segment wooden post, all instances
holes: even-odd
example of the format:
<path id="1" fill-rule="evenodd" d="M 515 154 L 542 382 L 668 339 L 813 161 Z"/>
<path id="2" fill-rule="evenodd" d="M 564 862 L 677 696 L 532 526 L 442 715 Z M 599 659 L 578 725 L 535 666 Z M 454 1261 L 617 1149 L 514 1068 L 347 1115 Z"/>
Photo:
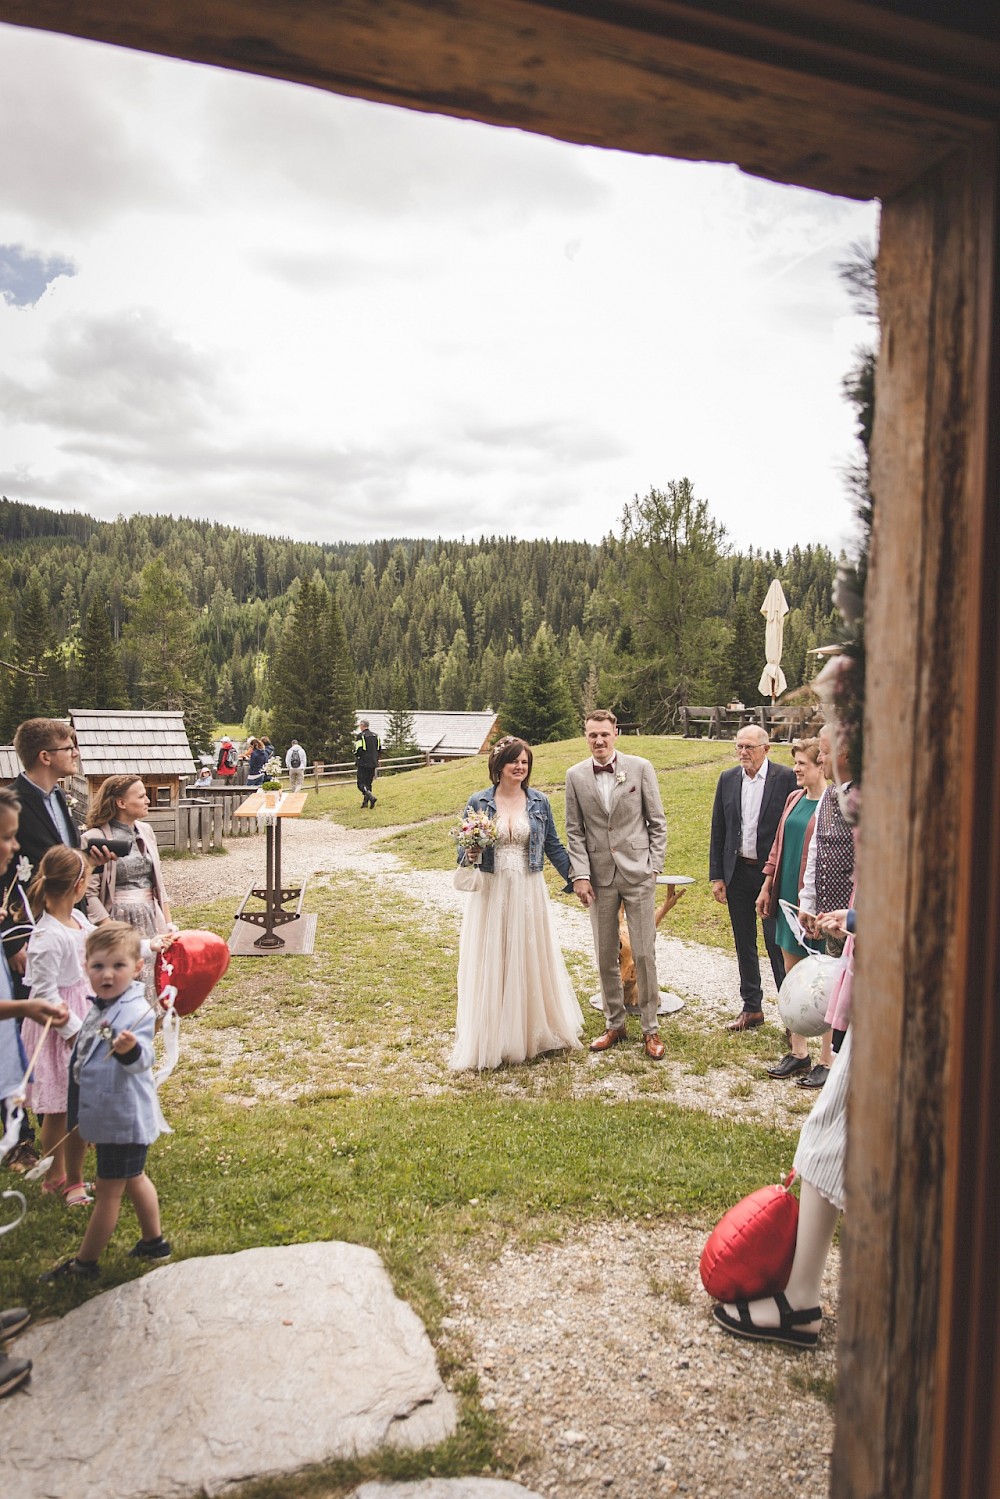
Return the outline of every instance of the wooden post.
<path id="1" fill-rule="evenodd" d="M 997 545 L 995 442 L 989 423 L 997 402 L 993 318 L 996 174 L 992 150 L 969 148 L 884 205 L 879 266 L 883 334 L 877 381 L 874 456 L 875 531 L 868 599 L 868 702 L 879 711 L 867 715 L 852 1078 L 838 1375 L 838 1419 L 830 1492 L 838 1499 L 975 1499 L 998 1491 L 987 1473 L 990 1447 L 996 1462 L 996 1253 L 991 1229 L 996 1187 L 997 1112 L 992 1078 L 997 1021 L 998 801 L 996 618 Z M 983 1107 L 969 1103 L 969 1072 L 979 1079 Z"/>

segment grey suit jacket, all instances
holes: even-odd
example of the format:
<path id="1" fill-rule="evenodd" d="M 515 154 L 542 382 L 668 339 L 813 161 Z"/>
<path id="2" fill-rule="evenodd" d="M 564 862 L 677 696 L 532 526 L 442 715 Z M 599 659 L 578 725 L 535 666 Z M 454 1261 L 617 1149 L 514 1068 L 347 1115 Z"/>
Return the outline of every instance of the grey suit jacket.
<path id="1" fill-rule="evenodd" d="M 572 880 L 589 879 L 594 887 L 613 884 L 617 872 L 626 884 L 639 885 L 663 872 L 667 835 L 667 828 L 655 771 L 648 760 L 619 752 L 609 809 L 605 808 L 590 758 L 570 768 L 566 780 L 566 828 Z"/>

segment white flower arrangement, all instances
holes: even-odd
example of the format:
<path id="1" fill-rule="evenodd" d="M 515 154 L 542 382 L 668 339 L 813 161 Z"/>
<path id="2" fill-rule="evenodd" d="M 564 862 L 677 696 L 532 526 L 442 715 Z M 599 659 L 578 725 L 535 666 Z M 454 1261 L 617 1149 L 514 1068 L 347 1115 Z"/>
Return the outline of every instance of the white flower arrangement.
<path id="1" fill-rule="evenodd" d="M 282 763 L 277 756 L 271 756 L 266 762 L 264 768 L 264 778 L 261 784 L 263 789 L 273 791 L 281 788 Z"/>
<path id="2" fill-rule="evenodd" d="M 17 883 L 25 884 L 29 882 L 33 871 L 33 867 L 31 863 L 25 855 L 21 855 L 17 863 L 15 871 L 15 879 Z"/>
<path id="3" fill-rule="evenodd" d="M 620 786 L 625 784 L 627 780 L 627 774 L 623 771 L 619 771 L 615 777 L 615 784 Z"/>

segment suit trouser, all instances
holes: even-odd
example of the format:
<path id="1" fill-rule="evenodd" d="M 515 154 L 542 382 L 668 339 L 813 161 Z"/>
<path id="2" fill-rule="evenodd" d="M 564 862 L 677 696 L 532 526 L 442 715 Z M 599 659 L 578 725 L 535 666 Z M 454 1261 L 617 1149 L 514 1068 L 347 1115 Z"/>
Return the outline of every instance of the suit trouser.
<path id="1" fill-rule="evenodd" d="M 745 1011 L 762 1010 L 763 996 L 758 950 L 756 901 L 761 889 L 764 877 L 762 868 L 738 859 L 732 880 L 727 886 L 727 903 L 734 937 L 740 976 L 740 990 Z M 776 986 L 780 988 L 784 975 L 784 961 L 775 940 L 775 919 L 762 919 L 765 944 Z"/>
<path id="2" fill-rule="evenodd" d="M 626 1025 L 626 1013 L 619 959 L 619 908 L 624 905 L 636 971 L 638 1005 L 644 1034 L 658 1033 L 657 1013 L 660 997 L 655 962 L 655 876 L 639 886 L 619 884 L 616 873 L 616 882 L 606 886 L 593 886 L 595 897 L 589 908 L 599 969 L 605 1018 L 608 1028 L 620 1029 Z"/>

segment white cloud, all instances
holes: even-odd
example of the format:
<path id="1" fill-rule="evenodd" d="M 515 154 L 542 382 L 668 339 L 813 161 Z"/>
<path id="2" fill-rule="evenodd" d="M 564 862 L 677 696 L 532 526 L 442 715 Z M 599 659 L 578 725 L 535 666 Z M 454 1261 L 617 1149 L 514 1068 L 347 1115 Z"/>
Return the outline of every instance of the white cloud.
<path id="1" fill-rule="evenodd" d="M 875 209 L 760 182 L 731 169 L 604 152 L 11 28 L 0 32 L 0 127 L 20 148 L 0 156 L 0 242 L 29 245 L 38 259 L 72 262 L 78 274 L 53 281 L 35 306 L 0 307 L 2 492 L 112 516 L 124 510 L 181 511 L 314 538 L 494 532 L 598 538 L 614 526 L 631 495 L 687 474 L 740 546 L 842 539 L 851 521 L 839 469 L 851 452 L 853 421 L 839 384 L 866 329 L 853 316 L 835 269 L 852 241 L 873 231 Z"/>

